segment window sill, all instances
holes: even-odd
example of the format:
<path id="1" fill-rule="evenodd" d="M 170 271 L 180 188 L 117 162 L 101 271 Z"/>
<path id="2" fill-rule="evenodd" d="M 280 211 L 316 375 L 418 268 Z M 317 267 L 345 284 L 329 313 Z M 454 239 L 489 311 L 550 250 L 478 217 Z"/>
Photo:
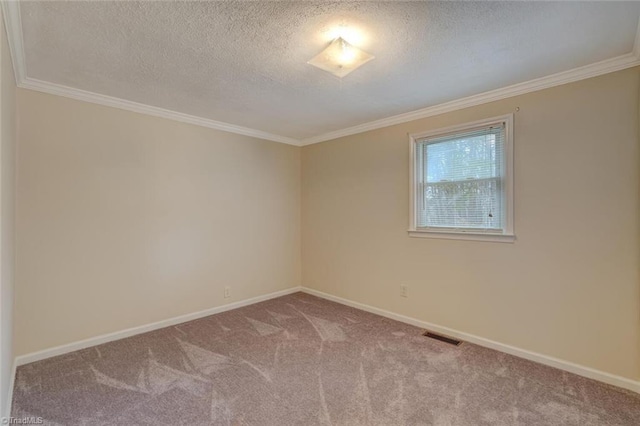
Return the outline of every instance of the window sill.
<path id="1" fill-rule="evenodd" d="M 410 237 L 421 238 L 447 239 L 456 240 L 483 241 L 488 242 L 514 243 L 516 239 L 515 235 L 511 234 L 502 234 L 480 233 L 467 232 L 427 231 L 409 230 L 408 233 Z"/>

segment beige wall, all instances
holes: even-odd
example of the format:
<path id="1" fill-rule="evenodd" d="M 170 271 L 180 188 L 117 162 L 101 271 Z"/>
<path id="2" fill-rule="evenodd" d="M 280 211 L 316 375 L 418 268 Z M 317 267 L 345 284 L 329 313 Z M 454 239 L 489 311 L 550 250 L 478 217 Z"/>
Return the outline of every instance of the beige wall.
<path id="1" fill-rule="evenodd" d="M 640 255 L 640 193 L 638 123 L 640 67 L 472 108 L 305 147 L 302 153 L 303 285 L 338 296 L 472 334 L 633 379 L 640 378 L 640 286 L 638 262 Z M 521 109 L 515 115 L 515 229 L 518 241 L 513 244 L 408 238 L 408 133 L 419 132 L 514 112 L 517 106 Z M 409 298 L 399 297 L 399 284 L 409 285 Z"/>
<path id="2" fill-rule="evenodd" d="M 11 59 L 3 20 L 0 14 L 0 417 L 6 417 L 9 413 L 8 401 L 9 387 L 14 356 L 13 349 L 13 304 L 15 255 L 14 244 L 15 156 L 16 134 L 16 88 Z"/>
<path id="3" fill-rule="evenodd" d="M 15 327 L 16 356 L 299 285 L 308 287 L 493 340 L 634 379 L 640 379 L 640 181 L 639 117 L 640 67 L 560 87 L 306 147 L 302 149 L 25 90 L 18 90 L 19 133 L 18 174 L 18 250 Z M 512 244 L 408 238 L 408 134 L 514 112 L 518 106 L 515 121 L 515 230 L 519 240 Z M 409 298 L 399 297 L 399 284 L 409 285 Z M 232 299 L 223 299 L 223 286 L 232 287 Z"/>
<path id="4" fill-rule="evenodd" d="M 16 302 L 16 351 L 19 355 L 208 308 L 300 285 L 300 148 L 270 142 L 40 93 L 18 89 L 19 128 L 17 221 L 18 247 Z M 223 287 L 231 286 L 232 299 L 223 299 Z"/>

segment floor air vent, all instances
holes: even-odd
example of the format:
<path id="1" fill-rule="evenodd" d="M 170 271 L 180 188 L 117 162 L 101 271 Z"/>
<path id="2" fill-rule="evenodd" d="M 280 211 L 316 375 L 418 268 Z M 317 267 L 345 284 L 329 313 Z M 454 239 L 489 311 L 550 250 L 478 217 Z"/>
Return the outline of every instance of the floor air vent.
<path id="1" fill-rule="evenodd" d="M 423 335 L 427 337 L 447 343 L 452 345 L 457 346 L 461 345 L 462 341 L 449 337 L 427 331 Z"/>

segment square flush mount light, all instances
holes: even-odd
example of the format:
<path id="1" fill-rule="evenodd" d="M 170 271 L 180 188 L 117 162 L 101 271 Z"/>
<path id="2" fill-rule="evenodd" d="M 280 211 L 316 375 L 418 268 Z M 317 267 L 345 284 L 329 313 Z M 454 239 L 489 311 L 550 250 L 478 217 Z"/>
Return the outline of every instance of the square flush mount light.
<path id="1" fill-rule="evenodd" d="M 338 37 L 330 43 L 328 47 L 308 62 L 308 63 L 321 69 L 329 72 L 341 78 L 347 75 L 364 64 L 375 58 L 374 56 L 355 47 L 342 38 Z"/>

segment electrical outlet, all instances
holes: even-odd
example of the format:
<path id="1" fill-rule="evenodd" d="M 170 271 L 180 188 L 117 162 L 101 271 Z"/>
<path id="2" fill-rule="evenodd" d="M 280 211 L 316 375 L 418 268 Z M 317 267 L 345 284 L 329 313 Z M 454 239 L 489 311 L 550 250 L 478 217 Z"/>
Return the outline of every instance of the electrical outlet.
<path id="1" fill-rule="evenodd" d="M 231 290 L 230 287 L 225 287 L 224 290 L 224 298 L 230 298 L 231 294 Z"/>
<path id="2" fill-rule="evenodd" d="M 400 296 L 403 297 L 408 297 L 408 286 L 405 284 L 401 284 L 400 287 Z"/>

